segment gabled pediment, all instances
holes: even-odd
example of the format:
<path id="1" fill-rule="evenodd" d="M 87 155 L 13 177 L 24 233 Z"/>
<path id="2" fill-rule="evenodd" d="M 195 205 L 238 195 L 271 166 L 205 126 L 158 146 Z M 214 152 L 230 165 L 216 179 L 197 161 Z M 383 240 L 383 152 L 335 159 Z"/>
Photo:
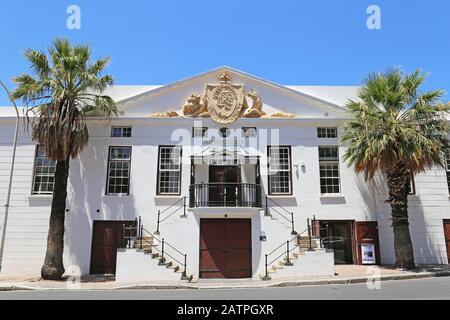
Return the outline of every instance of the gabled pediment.
<path id="1" fill-rule="evenodd" d="M 202 118 L 211 117 L 217 122 L 226 124 L 229 116 L 233 121 L 239 118 L 281 118 L 285 117 L 294 118 L 343 118 L 346 114 L 345 108 L 321 99 L 269 81 L 228 67 L 222 67 L 171 84 L 157 87 L 150 90 L 127 98 L 118 102 L 124 116 L 139 117 L 185 117 Z M 219 75 L 225 76 L 229 78 L 218 78 Z"/>

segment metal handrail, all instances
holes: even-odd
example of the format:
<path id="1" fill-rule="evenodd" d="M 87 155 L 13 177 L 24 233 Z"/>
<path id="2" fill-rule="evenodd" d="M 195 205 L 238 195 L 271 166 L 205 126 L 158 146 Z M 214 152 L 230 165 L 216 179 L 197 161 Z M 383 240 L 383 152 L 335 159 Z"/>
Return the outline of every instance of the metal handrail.
<path id="1" fill-rule="evenodd" d="M 277 202 L 266 195 L 265 210 L 265 215 L 267 216 L 271 216 L 269 212 L 269 208 L 277 213 L 291 224 L 291 234 L 293 235 L 297 235 L 297 233 L 295 230 L 294 213 L 289 211 L 283 207 Z M 269 205 L 269 200 L 276 205 L 276 206 L 284 211 L 290 215 L 290 219 L 288 218 L 274 207 Z"/>
<path id="2" fill-rule="evenodd" d="M 291 219 L 288 218 L 283 214 L 273 207 L 271 207 L 271 211 L 272 210 L 276 212 L 282 217 L 286 220 L 290 222 L 291 222 Z"/>
<path id="3" fill-rule="evenodd" d="M 280 249 L 286 246 L 286 244 L 298 239 L 298 238 L 301 234 L 297 236 L 296 236 L 289 240 L 285 241 L 279 246 L 267 255 L 267 257 L 271 256 L 274 253 Z M 268 262 L 269 266 L 271 264 L 280 257 L 286 253 L 285 250 L 280 256 L 273 260 L 269 263 Z M 303 233 L 307 231 L 306 229 Z"/>
<path id="4" fill-rule="evenodd" d="M 198 183 L 189 185 L 192 187 L 193 186 L 214 185 L 219 185 L 217 186 L 224 185 L 247 185 L 256 186 L 260 186 L 259 184 L 249 183 L 242 183 L 226 182 L 221 182 L 215 183 L 217 182 L 213 182 L 209 183 Z"/>
<path id="5" fill-rule="evenodd" d="M 187 197 L 184 197 L 179 199 L 178 200 L 167 208 L 165 210 L 161 211 L 161 214 L 165 213 L 167 211 L 176 205 L 182 200 L 185 200 L 183 199 Z"/>
<path id="6" fill-rule="evenodd" d="M 123 225 L 123 248 L 131 248 L 131 241 L 133 238 L 138 240 L 139 249 L 143 249 L 144 243 L 149 245 L 156 250 L 161 254 L 160 264 L 165 264 L 165 256 L 169 257 L 178 263 L 183 266 L 183 271 L 182 275 L 185 279 L 187 276 L 187 255 L 176 248 L 171 244 L 164 240 L 164 238 L 161 240 L 156 236 L 145 228 L 142 223 L 141 217 L 136 218 L 132 225 L 129 226 Z M 178 254 L 184 258 L 183 262 L 176 258 L 165 249 L 166 245 L 167 246 L 172 249 Z M 147 235 L 151 236 L 153 240 L 161 244 L 161 249 L 152 242 L 143 237 Z"/>
<path id="7" fill-rule="evenodd" d="M 153 234 L 146 229 L 141 225 L 141 238 L 140 236 L 141 244 L 141 248 L 142 250 L 142 245 L 143 235 L 146 234 L 151 235 L 154 240 L 158 241 L 161 245 L 161 249 L 160 249 L 153 244 L 148 241 L 149 240 L 143 239 L 148 243 L 149 243 L 151 247 L 156 249 L 159 253 L 161 253 L 160 263 L 161 265 L 165 264 L 166 258 L 165 260 L 165 256 L 167 256 L 178 263 L 183 266 L 183 277 L 187 277 L 187 254 L 184 253 L 179 250 L 169 243 L 163 238 L 161 240 L 159 239 Z M 166 250 L 167 245 L 169 247 L 184 258 L 184 262 L 181 261 L 176 258 Z"/>
<path id="8" fill-rule="evenodd" d="M 266 200 L 270 200 L 272 202 L 280 208 L 284 210 L 284 211 L 289 214 L 292 212 L 290 212 L 282 206 L 277 202 L 271 198 L 270 199 L 267 195 L 266 198 Z"/>
<path id="9" fill-rule="evenodd" d="M 290 261 L 290 253 L 294 250 L 300 246 L 298 242 L 293 246 L 291 248 L 290 243 L 292 242 L 299 239 L 300 236 L 307 232 L 308 232 L 308 236 L 311 237 L 311 227 L 309 224 L 309 218 L 308 221 L 308 228 L 303 231 L 299 234 L 297 234 L 291 239 L 284 242 L 269 253 L 265 255 L 265 274 L 264 279 L 266 280 L 270 279 L 268 272 L 268 267 L 285 255 L 286 257 L 284 265 L 292 265 Z M 276 257 L 269 261 L 269 257 L 279 250 L 286 246 L 286 250 L 284 251 Z M 311 248 L 311 240 L 310 242 L 310 250 Z"/>
<path id="10" fill-rule="evenodd" d="M 167 245 L 178 253 L 182 255 L 184 255 L 184 253 L 180 251 L 167 242 L 165 242 Z"/>
<path id="11" fill-rule="evenodd" d="M 157 229 L 154 234 L 159 234 L 160 232 L 160 224 L 172 216 L 176 213 L 183 209 L 183 213 L 182 217 L 187 217 L 186 212 L 186 196 L 185 196 L 178 200 L 167 208 L 162 211 L 158 209 L 157 218 Z M 183 204 L 175 209 L 174 211 L 166 216 L 162 219 L 161 220 L 161 216 L 169 210 L 173 208 L 178 204 L 181 202 L 183 200 Z"/>
<path id="12" fill-rule="evenodd" d="M 222 183 L 203 183 L 190 185 L 189 192 L 190 199 L 189 204 L 190 208 L 205 207 L 245 207 L 262 208 L 262 203 L 261 194 L 262 188 L 260 184 L 246 183 L 229 183 L 226 182 Z M 218 194 L 223 194 L 223 197 L 217 197 Z"/>

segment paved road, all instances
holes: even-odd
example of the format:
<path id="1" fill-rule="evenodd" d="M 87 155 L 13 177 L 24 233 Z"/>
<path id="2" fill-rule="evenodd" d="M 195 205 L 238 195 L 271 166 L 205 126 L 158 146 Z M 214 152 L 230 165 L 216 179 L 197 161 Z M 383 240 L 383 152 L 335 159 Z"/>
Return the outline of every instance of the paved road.
<path id="1" fill-rule="evenodd" d="M 85 300 L 98 299 L 106 300 L 113 299 L 156 300 L 241 300 L 306 299 L 349 299 L 353 300 L 364 299 L 439 299 L 450 300 L 450 277 L 381 282 L 381 289 L 369 290 L 365 284 L 296 287 L 245 289 L 221 290 L 210 289 L 192 290 L 121 290 L 97 291 L 73 290 L 55 291 L 51 290 L 39 291 L 20 291 L 0 292 L 0 299 L 47 299 L 56 300 L 79 299 Z"/>

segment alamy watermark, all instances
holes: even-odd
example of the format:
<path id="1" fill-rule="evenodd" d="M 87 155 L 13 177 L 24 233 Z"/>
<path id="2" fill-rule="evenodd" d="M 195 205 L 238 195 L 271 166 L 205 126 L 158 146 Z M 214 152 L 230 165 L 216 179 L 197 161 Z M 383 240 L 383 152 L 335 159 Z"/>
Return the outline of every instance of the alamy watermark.
<path id="1" fill-rule="evenodd" d="M 82 272 L 80 267 L 75 265 L 70 265 L 66 270 L 66 274 L 69 274 L 66 284 L 67 289 L 81 289 L 81 276 Z"/>
<path id="2" fill-rule="evenodd" d="M 81 28 L 81 10 L 79 6 L 75 5 L 71 5 L 67 7 L 66 13 L 69 14 L 66 21 L 66 25 L 69 30 L 80 30 Z"/>
<path id="3" fill-rule="evenodd" d="M 369 267 L 367 270 L 367 274 L 369 275 L 367 279 L 366 285 L 369 290 L 381 290 L 381 272 L 379 268 L 375 267 Z"/>
<path id="4" fill-rule="evenodd" d="M 370 30 L 379 30 L 382 28 L 381 21 L 381 10 L 380 6 L 376 5 L 370 5 L 367 9 L 366 13 L 369 15 L 366 22 L 367 28 Z"/>

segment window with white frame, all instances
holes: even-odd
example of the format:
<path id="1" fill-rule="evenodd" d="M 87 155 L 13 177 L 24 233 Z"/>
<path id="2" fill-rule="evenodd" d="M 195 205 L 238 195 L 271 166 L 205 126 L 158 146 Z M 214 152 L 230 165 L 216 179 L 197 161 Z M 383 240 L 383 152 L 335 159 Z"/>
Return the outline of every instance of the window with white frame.
<path id="1" fill-rule="evenodd" d="M 56 167 L 56 161 L 47 159 L 44 146 L 38 145 L 36 148 L 35 160 L 34 173 L 32 194 L 52 194 L 54 189 L 54 178 Z"/>
<path id="2" fill-rule="evenodd" d="M 181 191 L 181 147 L 175 146 L 160 146 L 159 149 L 158 172 L 158 188 L 157 193 L 160 195 L 170 195 L 172 194 L 179 195 Z"/>
<path id="3" fill-rule="evenodd" d="M 131 154 L 131 147 L 119 146 L 117 147 L 110 147 L 109 154 L 108 168 L 107 189 L 107 195 L 129 194 L 130 178 Z"/>
<path id="4" fill-rule="evenodd" d="M 291 146 L 268 146 L 268 172 L 269 194 L 274 195 L 292 194 L 291 163 Z"/>
<path id="5" fill-rule="evenodd" d="M 448 151 L 447 149 L 446 156 L 446 168 L 447 178 L 447 182 L 449 191 L 450 193 L 450 148 Z"/>
<path id="6" fill-rule="evenodd" d="M 320 182 L 321 194 L 340 194 L 340 186 L 339 165 L 339 161 L 338 146 L 320 146 L 319 149 L 319 155 L 320 177 Z"/>
<path id="7" fill-rule="evenodd" d="M 126 138 L 131 137 L 132 133 L 132 127 L 112 127 L 111 133 L 111 137 L 124 137 Z"/>
<path id="8" fill-rule="evenodd" d="M 319 127 L 318 129 L 317 127 L 317 132 L 318 138 L 337 138 L 338 134 L 337 132 L 337 128 L 333 127 L 331 128 Z"/>

